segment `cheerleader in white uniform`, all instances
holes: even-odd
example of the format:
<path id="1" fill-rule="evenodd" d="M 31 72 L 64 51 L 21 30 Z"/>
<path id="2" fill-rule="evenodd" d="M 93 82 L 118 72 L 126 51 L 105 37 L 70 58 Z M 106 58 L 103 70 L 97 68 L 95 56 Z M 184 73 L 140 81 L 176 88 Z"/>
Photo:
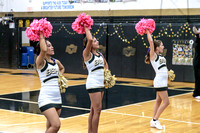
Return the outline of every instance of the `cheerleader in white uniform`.
<path id="1" fill-rule="evenodd" d="M 169 104 L 168 93 L 168 70 L 166 64 L 166 60 L 163 56 L 159 55 L 163 53 L 164 46 L 161 40 L 156 40 L 154 42 L 149 31 L 147 29 L 147 37 L 150 45 L 150 49 L 148 51 L 146 56 L 145 63 L 149 64 L 151 63 L 155 71 L 156 75 L 153 83 L 156 90 L 156 102 L 154 106 L 153 113 L 153 118 L 150 122 L 150 126 L 152 127 L 156 127 L 158 129 L 163 129 L 163 126 L 161 126 L 159 120 L 158 122 L 159 117 Z"/>
<path id="2" fill-rule="evenodd" d="M 41 111 L 45 116 L 47 118 L 46 129 L 46 133 L 57 133 L 60 127 L 60 123 L 59 116 L 61 112 L 61 105 L 62 103 L 61 96 L 58 83 L 58 72 L 62 73 L 63 75 L 64 71 L 64 68 L 62 64 L 58 60 L 51 58 L 51 55 L 54 55 L 54 49 L 52 45 L 49 41 L 45 40 L 43 35 L 44 34 L 40 33 L 39 54 L 36 59 L 36 64 L 37 72 L 38 72 L 41 83 L 41 87 L 38 100 L 38 104 Z"/>
<path id="3" fill-rule="evenodd" d="M 88 120 L 88 133 L 97 133 L 98 131 L 99 118 L 100 116 L 102 105 L 102 100 L 104 92 L 104 68 L 107 69 L 108 69 L 108 65 L 105 59 L 102 54 L 96 51 L 99 47 L 99 43 L 96 39 L 96 38 L 91 35 L 90 31 L 86 26 L 85 28 L 86 37 L 83 41 L 85 49 L 84 48 L 83 53 L 84 67 L 86 64 L 86 66 L 88 70 L 88 75 L 86 83 L 86 89 L 88 92 L 90 97 L 91 105 L 90 114 Z"/>

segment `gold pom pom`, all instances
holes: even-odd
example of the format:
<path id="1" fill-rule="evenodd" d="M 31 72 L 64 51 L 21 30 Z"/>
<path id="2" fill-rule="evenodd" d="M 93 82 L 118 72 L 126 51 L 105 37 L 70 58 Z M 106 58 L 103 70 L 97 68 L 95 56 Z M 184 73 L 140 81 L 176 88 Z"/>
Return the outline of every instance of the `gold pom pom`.
<path id="1" fill-rule="evenodd" d="M 115 85 L 116 81 L 115 83 L 116 79 L 114 74 L 112 77 L 111 71 L 108 69 L 104 69 L 104 84 L 106 89 L 109 88 L 110 88 Z"/>
<path id="2" fill-rule="evenodd" d="M 60 90 L 60 93 L 65 93 L 67 86 L 68 88 L 67 82 L 68 82 L 66 78 L 59 72 L 58 78 L 59 76 L 58 81 L 59 86 Z"/>
<path id="3" fill-rule="evenodd" d="M 175 75 L 173 70 L 169 70 L 171 71 L 168 71 L 168 78 L 171 82 L 172 81 L 175 79 Z"/>

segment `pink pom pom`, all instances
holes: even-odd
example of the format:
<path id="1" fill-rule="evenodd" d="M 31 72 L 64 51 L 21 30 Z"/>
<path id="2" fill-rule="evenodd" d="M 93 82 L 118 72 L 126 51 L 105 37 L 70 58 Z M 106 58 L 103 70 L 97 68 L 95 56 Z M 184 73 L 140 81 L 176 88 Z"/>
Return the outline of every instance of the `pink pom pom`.
<path id="1" fill-rule="evenodd" d="M 78 16 L 72 24 L 72 29 L 78 33 L 79 34 L 84 34 L 85 32 L 84 26 L 88 28 L 89 29 L 91 29 L 91 25 L 93 25 L 93 18 L 92 20 L 91 16 L 87 15 L 84 13 L 83 13 L 79 15 Z"/>
<path id="2" fill-rule="evenodd" d="M 135 28 L 138 34 L 142 35 L 146 34 L 146 29 L 148 29 L 151 35 L 155 29 L 155 21 L 152 19 L 141 19 L 135 26 Z"/>
<path id="3" fill-rule="evenodd" d="M 43 18 L 39 20 L 35 19 L 34 20 L 26 30 L 26 35 L 29 39 L 30 40 L 35 41 L 39 41 L 40 37 L 40 31 L 42 32 L 44 37 L 46 38 L 50 38 L 48 37 L 51 36 L 52 30 L 53 28 L 50 22 L 45 19 L 47 18 L 43 19 Z"/>

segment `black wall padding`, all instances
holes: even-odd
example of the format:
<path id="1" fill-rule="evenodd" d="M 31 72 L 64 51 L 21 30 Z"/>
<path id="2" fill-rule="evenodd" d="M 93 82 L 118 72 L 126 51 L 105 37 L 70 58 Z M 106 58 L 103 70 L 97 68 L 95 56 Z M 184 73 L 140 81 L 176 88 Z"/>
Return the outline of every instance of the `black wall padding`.
<path id="1" fill-rule="evenodd" d="M 82 46 L 83 35 L 76 34 L 74 35 L 67 34 L 67 33 L 64 28 L 57 33 L 52 34 L 52 35 L 49 39 L 54 47 L 55 54 L 54 57 L 55 58 L 61 61 L 65 68 L 65 72 L 68 73 L 84 73 L 84 71 L 82 65 L 82 56 L 83 44 Z M 73 44 L 78 47 L 76 53 L 70 54 L 69 54 L 65 52 L 66 48 L 67 45 L 71 45 L 69 44 Z M 60 24 L 57 24 L 53 25 L 53 31 L 57 31 L 61 26 Z M 71 27 L 71 25 L 67 24 L 65 24 L 66 29 L 70 29 Z M 72 30 L 69 32 L 73 32 Z"/>
<path id="2" fill-rule="evenodd" d="M 130 41 L 134 38 L 133 37 L 137 35 L 134 31 L 135 31 L 135 29 L 133 25 L 134 24 L 125 24 L 122 26 L 122 30 L 124 30 L 120 32 L 122 33 L 119 33 L 119 35 L 122 36 L 122 39 L 126 39 L 123 37 L 123 33 L 124 35 L 125 36 L 127 40 L 121 40 L 122 44 L 121 52 L 122 56 L 122 63 L 121 61 L 122 67 L 122 75 L 120 76 L 125 77 L 137 77 L 136 73 L 137 55 L 136 57 L 137 50 L 136 45 L 137 45 L 134 41 L 129 44 L 128 44 L 123 41 Z M 133 49 L 133 53 L 131 52 Z M 129 54 L 132 53 L 131 55 Z"/>
<path id="3" fill-rule="evenodd" d="M 120 27 L 119 28 L 119 24 L 103 24 L 105 25 L 96 24 L 93 26 L 91 31 L 96 39 L 99 40 L 99 44 L 107 49 L 103 51 L 100 49 L 107 61 L 109 65 L 109 68 L 114 75 L 121 77 L 141 78 L 148 79 L 152 79 L 155 77 L 155 73 L 151 65 L 152 64 L 145 64 L 144 60 L 148 49 L 146 46 L 150 46 L 149 45 L 146 35 L 141 36 L 136 33 L 135 28 L 135 24 L 125 23 Z M 87 70 L 82 69 L 82 61 L 83 41 L 84 35 L 78 34 L 70 34 L 63 28 L 59 31 L 61 24 L 53 24 L 53 32 L 54 32 L 50 38 L 50 40 L 53 45 L 55 49 L 55 55 L 54 57 L 61 61 L 65 68 L 67 73 L 72 73 L 87 74 Z M 192 82 L 194 81 L 193 66 L 177 65 L 172 65 L 173 40 L 173 39 L 180 40 L 192 39 L 195 40 L 194 36 L 189 36 L 185 37 L 184 35 L 180 37 L 168 37 L 165 35 L 156 38 L 162 41 L 167 52 L 165 56 L 167 60 L 167 66 L 169 70 L 171 69 L 175 71 L 176 77 L 175 81 L 179 81 Z M 153 34 L 154 36 L 158 36 L 161 30 L 165 27 L 166 28 L 169 23 L 156 23 L 156 29 Z M 72 54 L 66 53 L 66 45 L 74 44 L 77 48 L 77 52 Z M 180 26 L 184 24 L 178 23 L 173 25 L 173 30 L 175 33 L 180 30 Z M 63 24 L 70 33 L 74 33 L 71 28 L 71 24 L 65 23 L 67 24 Z M 130 49 L 134 50 L 134 55 L 128 56 Z M 167 34 L 171 34 L 169 30 Z M 130 41 L 130 43 L 126 43 L 126 41 Z M 116 31 L 116 27 L 118 27 L 117 32 Z M 131 41 L 134 37 L 135 40 Z M 192 28 L 192 25 L 189 27 Z M 143 44 L 146 43 L 146 45 Z"/>
<path id="4" fill-rule="evenodd" d="M 136 65 L 136 76 L 137 74 L 136 78 L 137 77 L 148 79 L 152 79 L 154 76 L 154 74 L 152 66 L 149 64 L 145 64 L 144 59 L 145 61 L 145 56 L 147 52 L 148 48 L 145 47 L 147 46 L 144 46 L 143 42 L 139 34 L 138 37 L 137 37 L 135 42 L 136 44 L 137 51 L 136 56 L 137 60 Z M 146 39 L 145 41 L 146 45 L 150 46 L 149 45 L 148 43 Z M 145 34 L 144 37 L 143 35 L 144 39 L 146 38 Z"/>
<path id="5" fill-rule="evenodd" d="M 108 33 L 113 34 L 115 35 L 111 36 L 108 36 L 108 60 L 109 68 L 114 75 L 119 76 L 121 77 L 122 75 L 122 48 L 123 42 L 114 34 L 115 32 L 114 28 L 113 30 L 113 25 L 108 25 Z"/>
<path id="6" fill-rule="evenodd" d="M 194 82 L 195 78 L 194 80 L 194 71 L 193 66 L 185 66 L 183 70 L 184 71 L 183 76 L 183 81 L 186 82 Z M 178 70 L 178 72 L 179 72 L 179 71 Z"/>
<path id="7" fill-rule="evenodd" d="M 5 25 L 0 24 L 0 34 L 1 38 L 0 43 L 0 51 L 1 49 L 0 54 L 0 67 L 9 67 L 9 54 L 8 56 L 9 50 L 9 30 L 8 26 L 3 26 Z"/>
<path id="8" fill-rule="evenodd" d="M 108 46 L 107 39 L 108 39 L 107 36 L 107 24 L 103 24 L 105 25 L 103 26 L 100 24 L 94 24 L 96 25 L 92 26 L 91 32 L 93 33 L 91 34 L 95 34 L 94 37 L 99 41 L 99 45 L 103 45 L 101 46 L 105 47 L 105 51 L 100 49 L 99 52 L 101 52 L 106 60 L 107 58 L 107 44 Z"/>
<path id="9" fill-rule="evenodd" d="M 9 26 L 7 25 L 2 25 L 0 22 L 0 67 L 5 68 L 17 68 L 18 66 L 18 56 L 19 52 L 18 49 L 17 45 L 18 47 L 17 34 L 17 30 L 15 29 L 9 29 Z"/>
<path id="10" fill-rule="evenodd" d="M 155 73 L 151 65 L 152 64 L 145 64 L 144 60 L 148 49 L 149 44 L 146 35 L 141 36 L 137 34 L 135 28 L 135 24 L 140 20 L 141 16 L 135 17 L 105 17 L 101 18 L 97 17 L 94 17 L 94 24 L 91 31 L 96 38 L 99 42 L 100 46 L 104 46 L 104 50 L 100 49 L 107 61 L 110 69 L 113 74 L 119 77 L 141 78 L 148 79 L 152 79 L 155 77 Z M 55 53 L 54 57 L 61 61 L 61 62 L 65 67 L 65 72 L 68 73 L 87 74 L 87 70 L 84 70 L 82 66 L 83 39 L 85 35 L 77 34 L 72 30 L 71 25 L 75 18 L 73 17 L 71 18 L 59 18 L 58 20 L 54 18 L 48 18 L 49 21 L 52 22 L 53 28 L 53 33 L 49 40 L 50 40 L 54 47 Z M 167 51 L 165 58 L 167 59 L 167 65 L 168 69 L 173 69 L 176 75 L 175 81 L 194 82 L 194 75 L 193 66 L 179 65 L 172 65 L 173 40 L 195 40 L 197 39 L 188 32 L 188 36 L 185 36 L 185 33 L 182 33 L 184 35 L 177 37 L 168 37 L 166 34 L 172 35 L 171 31 L 167 31 L 164 35 L 157 38 L 162 41 Z M 19 36 L 18 40 L 15 38 L 10 37 L 12 32 L 8 31 L 8 26 L 6 30 L 0 23 L 0 49 L 1 47 L 0 56 L 0 67 L 9 67 L 15 58 L 8 56 L 11 52 L 13 56 L 16 51 L 12 51 L 15 45 L 17 46 L 16 42 L 20 42 L 20 28 L 18 28 Z M 158 36 L 158 35 L 164 27 L 169 29 L 169 23 L 170 23 L 175 34 L 178 30 L 180 33 L 183 31 L 179 31 L 180 27 L 184 25 L 187 21 L 188 17 L 176 16 L 161 17 L 159 16 L 151 16 L 156 22 L 156 29 L 153 33 L 154 36 Z M 71 45 L 69 44 L 73 44 L 78 47 L 76 53 L 70 54 L 66 52 L 66 46 Z M 200 27 L 197 21 L 200 20 L 200 16 L 190 16 L 190 19 L 196 20 L 189 24 L 191 31 L 193 25 Z M 134 50 L 134 55 L 128 56 L 127 54 L 132 50 Z M 18 31 L 14 31 L 16 35 Z M 116 27 L 118 28 L 116 33 Z M 128 40 L 131 43 L 127 43 Z M 22 19 L 19 18 L 15 20 Z M 62 26 L 64 24 L 65 28 Z M 16 26 L 18 25 L 17 21 Z M 146 46 L 143 44 L 146 43 Z M 135 40 L 131 39 L 135 38 Z"/>
<path id="11" fill-rule="evenodd" d="M 83 59 L 82 55 L 83 49 L 83 41 L 84 35 L 80 34 L 68 34 L 63 27 L 59 32 L 52 34 L 52 37 L 51 35 L 50 40 L 54 47 L 55 53 L 54 57 L 59 60 L 61 61 L 65 68 L 65 72 L 70 73 L 76 73 L 83 74 L 87 74 L 87 70 L 83 69 Z M 99 44 L 105 46 L 106 48 L 106 45 L 107 37 L 105 33 L 103 36 L 101 36 L 105 29 L 101 28 L 98 34 L 94 36 L 98 39 L 99 39 Z M 73 44 L 78 47 L 76 53 L 70 54 L 66 52 L 66 46 L 71 45 L 69 44 Z M 58 31 L 61 26 L 60 24 L 54 24 L 53 27 L 53 32 L 54 32 Z M 64 25 L 69 32 L 72 33 L 74 32 L 71 27 L 71 24 L 64 24 Z M 98 25 L 93 26 L 91 32 L 94 33 L 95 33 L 97 29 L 99 29 L 100 24 L 96 24 Z M 103 54 L 105 58 L 107 58 L 106 54 L 106 50 Z"/>

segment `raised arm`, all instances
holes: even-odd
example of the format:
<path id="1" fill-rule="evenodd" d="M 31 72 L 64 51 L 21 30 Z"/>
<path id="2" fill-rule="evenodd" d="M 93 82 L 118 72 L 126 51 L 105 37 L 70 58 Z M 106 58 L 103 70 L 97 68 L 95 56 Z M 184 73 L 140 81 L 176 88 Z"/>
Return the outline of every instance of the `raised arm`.
<path id="1" fill-rule="evenodd" d="M 41 31 L 40 34 L 40 53 L 37 58 L 36 61 L 36 65 L 37 69 L 41 69 L 44 65 L 44 61 L 45 55 L 47 51 L 47 47 L 45 39 Z"/>
<path id="2" fill-rule="evenodd" d="M 87 40 L 87 44 L 86 47 L 83 52 L 84 61 L 88 61 L 90 58 L 91 54 L 90 53 L 92 46 L 93 38 L 92 40 L 92 35 L 90 31 L 87 27 L 83 27 L 85 28 L 85 32 Z"/>
<path id="3" fill-rule="evenodd" d="M 155 60 L 156 56 L 156 54 L 154 50 L 154 45 L 152 37 L 148 29 L 146 29 L 147 34 L 147 38 L 150 45 L 150 53 L 149 51 L 150 55 L 150 60 Z"/>
<path id="4" fill-rule="evenodd" d="M 198 29 L 194 26 L 193 27 L 193 32 L 196 34 L 200 34 L 200 30 L 196 30 Z"/>

